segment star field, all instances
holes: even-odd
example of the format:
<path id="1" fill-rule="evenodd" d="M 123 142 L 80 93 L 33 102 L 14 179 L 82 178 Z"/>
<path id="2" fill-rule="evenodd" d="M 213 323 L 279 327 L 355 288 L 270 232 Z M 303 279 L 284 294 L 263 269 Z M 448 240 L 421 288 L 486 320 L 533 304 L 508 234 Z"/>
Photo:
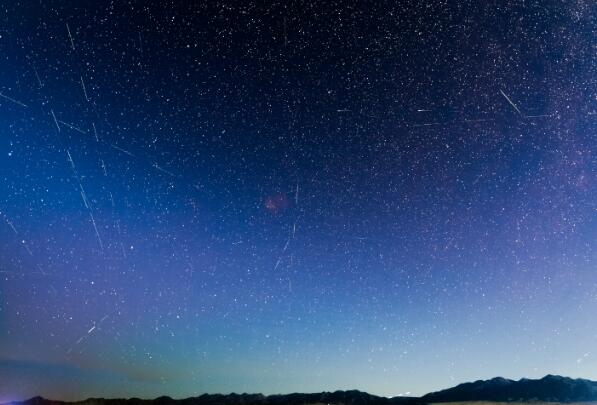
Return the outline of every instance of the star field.
<path id="1" fill-rule="evenodd" d="M 596 187 L 597 109 L 595 42 L 596 6 L 588 1 L 544 1 L 259 2 L 255 3 L 143 1 L 109 2 L 42 1 L 0 2 L 0 325 L 0 400 L 24 399 L 36 395 L 67 400 L 91 397 L 186 397 L 207 392 L 249 392 L 278 393 L 357 389 L 385 396 L 418 395 L 466 381 L 502 375 L 509 378 L 540 377 L 549 373 L 597 379 Z"/>

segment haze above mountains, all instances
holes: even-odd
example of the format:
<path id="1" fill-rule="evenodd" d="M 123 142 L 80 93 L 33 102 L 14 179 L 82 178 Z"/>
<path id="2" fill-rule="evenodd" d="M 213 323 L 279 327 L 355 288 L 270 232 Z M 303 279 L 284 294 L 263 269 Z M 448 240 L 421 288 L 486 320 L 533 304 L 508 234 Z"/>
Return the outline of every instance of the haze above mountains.
<path id="1" fill-rule="evenodd" d="M 327 404 L 410 405 L 449 402 L 486 401 L 493 402 L 583 402 L 597 401 L 597 381 L 548 375 L 540 379 L 522 379 L 517 381 L 498 377 L 488 380 L 481 380 L 461 384 L 451 388 L 427 394 L 421 397 L 400 397 L 386 398 L 355 390 L 306 394 L 296 393 L 284 395 L 240 394 L 205 394 L 200 396 L 177 400 L 164 396 L 151 400 L 144 400 L 136 398 L 126 399 L 114 399 L 92 398 L 82 401 L 70 403 L 93 405 L 107 404 L 111 405 L 126 404 L 130 405 L 143 404 L 168 405 L 273 405 Z M 16 405 L 60 405 L 68 402 L 49 400 L 38 396 L 25 401 L 9 403 Z"/>

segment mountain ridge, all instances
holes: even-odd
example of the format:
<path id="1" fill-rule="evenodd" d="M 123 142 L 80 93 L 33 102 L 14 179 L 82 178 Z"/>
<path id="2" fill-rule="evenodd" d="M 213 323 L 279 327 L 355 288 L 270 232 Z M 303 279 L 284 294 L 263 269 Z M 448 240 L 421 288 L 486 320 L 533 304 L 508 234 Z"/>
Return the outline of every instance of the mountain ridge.
<path id="1" fill-rule="evenodd" d="M 3 405 L 116 405 L 124 404 L 129 405 L 292 405 L 315 404 L 414 405 L 444 402 L 486 401 L 499 402 L 588 402 L 597 401 L 597 381 L 579 378 L 575 379 L 549 374 L 540 379 L 523 378 L 516 380 L 500 377 L 463 383 L 450 388 L 429 393 L 419 397 L 386 397 L 373 395 L 359 390 L 340 390 L 332 392 L 279 394 L 268 395 L 258 394 L 206 394 L 177 400 L 167 396 L 161 396 L 154 399 L 124 398 L 107 399 L 103 398 L 88 398 L 84 400 L 71 402 L 51 400 L 38 396 L 22 401 L 7 402 Z"/>
<path id="2" fill-rule="evenodd" d="M 597 382 L 582 378 L 575 379 L 549 374 L 540 379 L 534 379 L 522 378 L 518 381 L 500 377 L 496 377 L 489 380 L 480 380 L 460 384 L 454 387 L 426 394 L 419 398 L 424 402 L 447 402 L 480 401 L 509 402 L 517 401 L 572 402 L 584 402 L 597 401 Z"/>
<path id="3" fill-rule="evenodd" d="M 92 397 L 78 401 L 69 401 L 51 400 L 38 396 L 22 401 L 12 401 L 0 405 L 106 405 L 118 405 L 122 404 L 131 405 L 248 405 L 285 405 L 322 404 L 341 404 L 392 405 L 425 405 L 415 397 L 386 397 L 373 395 L 359 390 L 338 390 L 333 392 L 276 394 L 264 395 L 259 393 L 253 394 L 244 393 L 240 394 L 235 393 L 225 394 L 203 394 L 199 396 L 180 399 L 174 399 L 168 396 L 161 396 L 154 399 L 142 399 L 133 397 L 128 399 L 120 398 L 96 398 Z"/>

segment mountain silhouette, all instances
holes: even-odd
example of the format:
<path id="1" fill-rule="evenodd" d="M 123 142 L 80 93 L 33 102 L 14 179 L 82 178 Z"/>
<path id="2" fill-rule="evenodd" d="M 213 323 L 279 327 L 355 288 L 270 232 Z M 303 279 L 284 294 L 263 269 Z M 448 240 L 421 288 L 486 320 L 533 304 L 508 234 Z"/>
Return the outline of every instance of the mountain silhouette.
<path id="1" fill-rule="evenodd" d="M 90 398 L 82 401 L 68 402 L 48 400 L 38 396 L 22 402 L 12 402 L 11 405 L 63 405 L 67 404 L 88 405 L 294 405 L 317 404 L 390 405 L 424 405 L 419 399 L 412 397 L 399 397 L 389 398 L 373 395 L 357 390 L 314 393 L 297 393 L 265 396 L 261 394 L 204 394 L 200 396 L 177 400 L 166 396 L 162 396 L 152 400 L 145 400 L 137 398 L 121 399 Z"/>
<path id="2" fill-rule="evenodd" d="M 488 380 L 482 380 L 461 384 L 455 387 L 440 391 L 427 394 L 420 398 L 424 402 L 447 402 L 470 401 L 537 401 L 560 402 L 574 402 L 597 401 L 597 382 L 584 379 L 573 379 L 566 377 L 548 375 L 540 379 L 523 379 L 516 381 L 499 377 Z"/>
<path id="3" fill-rule="evenodd" d="M 527 402 L 580 402 L 597 401 L 597 382 L 584 379 L 573 379 L 566 377 L 548 375 L 540 379 L 522 379 L 517 381 L 498 377 L 488 380 L 481 380 L 461 384 L 452 388 L 427 394 L 421 397 L 399 397 L 387 398 L 356 390 L 314 393 L 297 393 L 281 395 L 244 394 L 205 394 L 200 396 L 177 400 L 166 396 L 162 396 L 152 400 L 146 400 L 137 398 L 123 399 L 114 399 L 92 398 L 76 402 L 68 402 L 49 400 L 38 396 L 25 401 L 10 403 L 14 405 L 63 405 L 67 404 L 86 405 L 295 405 L 318 404 L 385 405 L 420 405 L 443 402 L 485 401 L 504 402 L 516 401 Z"/>

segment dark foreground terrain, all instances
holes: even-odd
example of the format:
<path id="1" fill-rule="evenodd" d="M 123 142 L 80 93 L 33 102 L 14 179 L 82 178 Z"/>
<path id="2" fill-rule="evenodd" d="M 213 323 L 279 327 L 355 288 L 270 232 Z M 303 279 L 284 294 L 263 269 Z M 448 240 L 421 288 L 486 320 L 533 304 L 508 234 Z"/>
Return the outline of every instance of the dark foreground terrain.
<path id="1" fill-rule="evenodd" d="M 315 404 L 353 404 L 376 405 L 420 405 L 434 403 L 446 403 L 481 402 L 486 405 L 496 402 L 529 403 L 560 403 L 597 402 L 597 382 L 584 379 L 574 379 L 558 376 L 549 375 L 541 379 L 532 380 L 524 378 L 517 381 L 499 377 L 488 380 L 482 380 L 461 384 L 452 388 L 427 394 L 421 397 L 402 397 L 386 398 L 355 390 L 304 394 L 298 393 L 283 395 L 241 394 L 205 394 L 200 396 L 177 400 L 164 396 L 149 401 L 137 398 L 125 399 L 114 399 L 92 398 L 67 404 L 88 405 L 117 405 L 121 404 L 132 405 L 292 405 Z M 49 400 L 38 396 L 25 401 L 10 403 L 16 405 L 62 405 L 68 402 Z"/>
<path id="2" fill-rule="evenodd" d="M 297 393 L 283 395 L 241 394 L 205 394 L 200 396 L 177 400 L 164 396 L 151 400 L 145 400 L 137 398 L 125 399 L 114 399 L 92 398 L 77 402 L 71 402 L 55 401 L 37 397 L 21 402 L 12 402 L 13 405 L 62 405 L 66 404 L 89 405 L 118 405 L 122 404 L 131 405 L 292 405 L 315 404 L 356 404 L 379 405 L 423 405 L 424 403 L 417 398 L 401 397 L 389 398 L 372 395 L 360 391 L 353 390 L 347 391 L 326 392 L 305 394 Z"/>

